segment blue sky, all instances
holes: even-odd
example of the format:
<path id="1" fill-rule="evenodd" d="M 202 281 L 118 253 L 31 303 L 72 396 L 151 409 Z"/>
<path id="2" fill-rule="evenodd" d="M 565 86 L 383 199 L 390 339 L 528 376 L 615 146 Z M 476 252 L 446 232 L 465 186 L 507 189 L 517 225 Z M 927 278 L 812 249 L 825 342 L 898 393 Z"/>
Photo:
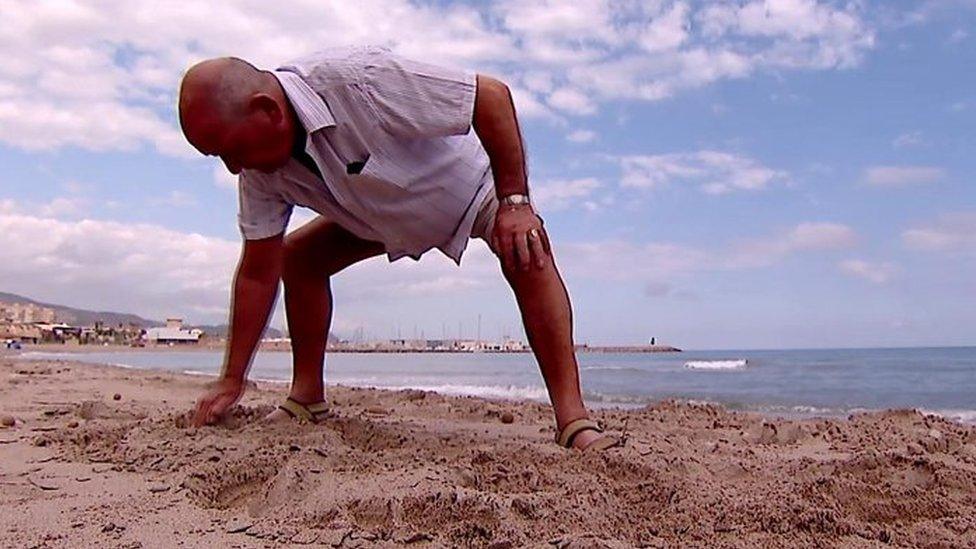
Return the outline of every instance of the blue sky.
<path id="1" fill-rule="evenodd" d="M 364 42 L 385 44 L 404 55 L 501 76 L 514 90 L 529 152 L 531 190 L 544 216 L 574 303 L 577 340 L 592 343 L 640 343 L 652 336 L 685 348 L 797 347 L 974 344 L 976 277 L 976 194 L 972 177 L 976 139 L 976 1 L 883 2 L 638 2 L 618 1 L 457 3 L 375 0 L 353 9 L 330 3 L 270 15 L 253 13 L 241 2 L 191 10 L 145 4 L 6 3 L 0 34 L 0 289 L 77 307 L 120 310 L 157 318 L 176 314 L 196 322 L 223 322 L 239 244 L 233 179 L 211 160 L 196 157 L 178 134 L 172 105 L 181 71 L 197 59 L 236 54 L 268 67 L 317 47 Z M 474 336 L 479 313 L 484 337 L 523 336 L 514 302 L 485 246 L 473 240 L 459 269 L 433 251 L 419 263 L 374 259 L 337 276 L 335 330 L 342 337 L 361 327 L 374 337 L 423 335 Z M 299 212 L 293 226 L 312 215 Z"/>

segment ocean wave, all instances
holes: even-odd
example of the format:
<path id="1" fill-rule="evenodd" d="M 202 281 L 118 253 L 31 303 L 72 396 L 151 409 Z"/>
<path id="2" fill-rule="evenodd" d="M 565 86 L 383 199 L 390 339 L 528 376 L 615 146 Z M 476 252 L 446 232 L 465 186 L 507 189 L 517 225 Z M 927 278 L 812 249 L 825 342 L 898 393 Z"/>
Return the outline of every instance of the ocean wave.
<path id="1" fill-rule="evenodd" d="M 584 391 L 584 400 L 591 403 L 597 403 L 607 405 L 615 404 L 628 405 L 643 405 L 660 400 L 660 398 L 650 395 L 632 395 L 624 394 L 604 393 L 593 391 Z"/>
<path id="2" fill-rule="evenodd" d="M 837 408 L 821 407 L 806 405 L 744 405 L 741 409 L 747 411 L 752 411 L 766 415 L 776 415 L 810 417 L 841 417 L 861 409 Z"/>
<path id="3" fill-rule="evenodd" d="M 142 367 L 131 364 L 101 360 L 87 356 L 85 353 L 60 352 L 51 352 L 31 351 L 12 356 L 13 359 L 30 360 L 64 360 L 78 362 L 87 362 L 93 364 L 105 365 L 110 366 L 127 369 L 147 369 Z"/>
<path id="4" fill-rule="evenodd" d="M 647 371 L 643 369 L 625 366 L 584 366 L 580 367 L 580 371 L 624 371 L 633 372 L 646 373 Z"/>
<path id="5" fill-rule="evenodd" d="M 689 369 L 712 370 L 738 370 L 746 368 L 748 364 L 748 359 L 734 359 L 732 360 L 707 360 L 689 361 L 685 362 L 684 366 Z"/>
<path id="6" fill-rule="evenodd" d="M 956 421 L 967 424 L 976 424 L 976 410 L 970 409 L 943 409 L 937 410 L 919 409 L 920 412 L 928 414 L 934 414 L 949 420 Z"/>
<path id="7" fill-rule="evenodd" d="M 182 370 L 181 373 L 194 376 L 214 377 L 219 375 L 219 372 L 212 372 L 214 371 L 209 372 L 197 370 Z"/>
<path id="8" fill-rule="evenodd" d="M 81 360 L 82 353 L 59 352 L 27 351 L 15 355 L 11 358 L 20 359 L 64 359 Z"/>
<path id="9" fill-rule="evenodd" d="M 339 383 L 344 385 L 393 390 L 411 389 L 436 392 L 441 394 L 455 396 L 475 396 L 487 398 L 503 399 L 526 400 L 548 401 L 548 393 L 544 387 L 536 386 L 518 386 L 514 385 L 502 386 L 457 384 L 444 384 L 428 385 L 418 384 L 400 385 L 354 384 L 344 381 Z"/>

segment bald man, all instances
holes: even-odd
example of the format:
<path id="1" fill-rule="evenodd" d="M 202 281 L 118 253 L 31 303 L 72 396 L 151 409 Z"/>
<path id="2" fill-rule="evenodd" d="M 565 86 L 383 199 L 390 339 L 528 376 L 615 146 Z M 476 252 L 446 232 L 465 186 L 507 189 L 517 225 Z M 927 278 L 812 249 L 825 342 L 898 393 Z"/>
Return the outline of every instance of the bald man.
<path id="1" fill-rule="evenodd" d="M 198 425 L 213 422 L 242 397 L 249 365 L 273 307 L 280 279 L 284 282 L 287 320 L 293 348 L 293 378 L 289 396 L 269 419 L 300 418 L 314 423 L 327 418 L 323 376 L 324 356 L 332 311 L 330 276 L 357 262 L 386 252 L 391 262 L 407 255 L 415 259 L 434 247 L 458 263 L 470 237 L 483 238 L 500 261 L 501 271 L 515 294 L 529 341 L 544 377 L 556 418 L 556 442 L 568 448 L 599 451 L 618 443 L 589 418 L 582 399 L 572 336 L 571 305 L 556 266 L 545 229 L 529 198 L 522 141 L 510 93 L 507 85 L 491 77 L 408 60 L 379 47 L 350 47 L 318 52 L 272 71 L 260 70 L 237 58 L 210 59 L 188 69 L 181 84 L 179 103 L 180 124 L 188 141 L 204 155 L 219 157 L 231 173 L 239 176 L 239 223 L 244 243 L 233 286 L 229 337 L 221 376 L 198 402 L 194 420 Z M 293 205 L 306 206 L 321 215 L 288 235 L 284 234 Z"/>

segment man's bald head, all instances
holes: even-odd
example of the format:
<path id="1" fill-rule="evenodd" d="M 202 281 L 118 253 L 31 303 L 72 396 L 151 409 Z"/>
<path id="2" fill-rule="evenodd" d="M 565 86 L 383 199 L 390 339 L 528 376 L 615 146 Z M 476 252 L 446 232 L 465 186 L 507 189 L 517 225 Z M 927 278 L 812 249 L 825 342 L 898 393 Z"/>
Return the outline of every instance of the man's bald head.
<path id="1" fill-rule="evenodd" d="M 242 59 L 231 57 L 223 57 L 203 61 L 191 67 L 185 74 L 181 83 L 179 105 L 181 123 L 187 122 L 184 117 L 199 109 L 204 109 L 217 114 L 225 121 L 232 121 L 242 113 L 250 97 L 255 93 L 268 90 L 268 78 L 273 78 Z"/>
<path id="2" fill-rule="evenodd" d="M 245 168 L 272 170 L 286 163 L 293 137 L 294 116 L 279 82 L 271 73 L 260 70 L 242 59 L 231 57 L 223 57 L 203 61 L 191 67 L 182 78 L 179 96 L 179 120 L 187 140 L 204 154 L 220 156 L 233 174 Z"/>

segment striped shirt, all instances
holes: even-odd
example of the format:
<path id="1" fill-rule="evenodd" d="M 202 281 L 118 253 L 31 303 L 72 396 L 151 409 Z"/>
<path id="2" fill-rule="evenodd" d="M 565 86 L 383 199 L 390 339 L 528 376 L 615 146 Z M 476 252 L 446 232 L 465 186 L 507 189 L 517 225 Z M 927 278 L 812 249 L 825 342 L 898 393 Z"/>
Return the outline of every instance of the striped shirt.
<path id="1" fill-rule="evenodd" d="M 408 255 L 416 259 L 435 246 L 459 264 L 480 205 L 493 188 L 489 159 L 472 127 L 476 82 L 474 73 L 440 67 L 401 58 L 380 47 L 348 47 L 322 51 L 287 64 L 274 71 L 307 134 L 305 151 L 322 177 L 295 158 L 271 174 L 244 169 L 239 176 L 239 226 L 244 239 L 262 239 L 283 233 L 294 205 L 310 208 L 362 238 L 384 243 L 390 262 Z"/>

